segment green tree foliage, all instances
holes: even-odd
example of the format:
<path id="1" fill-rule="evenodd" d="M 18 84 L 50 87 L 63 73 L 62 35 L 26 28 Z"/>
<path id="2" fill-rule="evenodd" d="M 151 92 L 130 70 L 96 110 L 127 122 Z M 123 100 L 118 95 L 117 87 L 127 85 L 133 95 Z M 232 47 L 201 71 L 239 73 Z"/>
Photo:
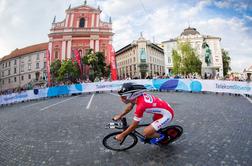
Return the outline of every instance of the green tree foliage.
<path id="1" fill-rule="evenodd" d="M 223 49 L 220 51 L 222 51 L 222 55 L 223 67 L 223 74 L 225 77 L 228 73 L 228 71 L 231 71 L 230 62 L 231 64 L 231 59 L 229 55 L 228 51 L 227 51 Z"/>
<path id="2" fill-rule="evenodd" d="M 57 60 L 53 61 L 50 66 L 50 72 L 52 81 L 55 82 L 57 78 L 59 75 L 59 70 L 61 66 L 61 62 L 58 58 Z"/>
<path id="3" fill-rule="evenodd" d="M 63 60 L 61 66 L 59 70 L 59 76 L 57 78 L 58 81 L 62 81 L 67 82 L 65 81 L 77 82 L 75 81 L 79 78 L 80 74 L 80 71 L 78 65 L 79 64 L 75 61 L 73 64 L 71 59 L 67 60 Z"/>
<path id="4" fill-rule="evenodd" d="M 181 62 L 181 58 L 177 51 L 178 50 L 173 49 L 172 52 L 173 66 L 173 73 L 176 75 L 181 73 L 181 66 L 180 68 Z"/>
<path id="5" fill-rule="evenodd" d="M 84 65 L 88 65 L 90 68 L 90 73 L 88 73 L 91 80 L 94 80 L 95 77 L 108 76 L 109 72 L 110 72 L 106 66 L 104 54 L 100 52 L 93 53 L 93 51 L 91 48 L 86 55 L 82 58 L 82 61 Z"/>
<path id="6" fill-rule="evenodd" d="M 201 67 L 202 63 L 198 57 L 195 51 L 191 46 L 190 43 L 186 42 L 187 43 L 178 43 L 178 49 L 172 51 L 173 65 L 174 66 L 173 70 L 174 74 L 183 74 L 185 75 L 195 73 L 201 74 Z"/>

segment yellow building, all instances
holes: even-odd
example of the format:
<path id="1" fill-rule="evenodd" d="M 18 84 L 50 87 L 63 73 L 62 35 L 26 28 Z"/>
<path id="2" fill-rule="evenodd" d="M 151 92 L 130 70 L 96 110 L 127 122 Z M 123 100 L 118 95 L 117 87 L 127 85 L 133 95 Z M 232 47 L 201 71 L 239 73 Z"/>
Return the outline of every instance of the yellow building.
<path id="1" fill-rule="evenodd" d="M 116 57 L 117 71 L 119 79 L 124 79 L 128 77 L 133 78 L 145 78 L 148 76 L 153 77 L 151 76 L 162 75 L 164 72 L 164 53 L 162 48 L 155 44 L 150 42 L 150 41 L 145 39 L 145 38 L 141 35 L 138 40 L 134 41 L 131 43 L 120 49 L 116 52 Z"/>

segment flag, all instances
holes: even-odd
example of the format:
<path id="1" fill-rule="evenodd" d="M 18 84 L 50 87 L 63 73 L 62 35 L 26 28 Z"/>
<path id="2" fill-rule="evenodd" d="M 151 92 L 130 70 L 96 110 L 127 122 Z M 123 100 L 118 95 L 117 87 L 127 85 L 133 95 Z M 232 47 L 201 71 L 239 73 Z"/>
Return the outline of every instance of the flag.
<path id="1" fill-rule="evenodd" d="M 108 50 L 110 62 L 111 74 L 111 80 L 117 80 L 117 74 L 116 67 L 115 56 L 115 52 L 112 45 L 110 44 L 108 44 Z"/>
<path id="2" fill-rule="evenodd" d="M 77 61 L 81 74 L 81 78 L 82 78 L 83 72 L 82 67 L 80 54 L 79 54 L 78 50 L 75 50 L 73 51 L 75 56 L 75 60 Z"/>
<path id="3" fill-rule="evenodd" d="M 52 85 L 51 84 L 50 77 L 50 53 L 48 49 L 47 48 L 46 55 L 46 63 L 47 77 L 48 86 Z"/>

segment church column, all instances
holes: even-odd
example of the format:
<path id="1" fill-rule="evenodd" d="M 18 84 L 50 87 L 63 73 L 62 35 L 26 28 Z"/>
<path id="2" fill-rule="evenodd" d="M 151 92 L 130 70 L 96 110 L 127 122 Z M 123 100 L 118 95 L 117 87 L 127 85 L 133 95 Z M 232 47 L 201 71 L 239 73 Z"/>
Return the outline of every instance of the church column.
<path id="1" fill-rule="evenodd" d="M 49 42 L 48 51 L 49 49 L 50 57 L 50 63 L 51 65 L 52 57 L 52 53 L 53 55 L 52 50 L 52 42 Z"/>
<path id="2" fill-rule="evenodd" d="M 61 56 L 62 54 L 62 60 L 66 60 L 67 56 L 66 55 L 66 41 L 63 41 L 62 44 L 62 51 Z"/>
<path id="3" fill-rule="evenodd" d="M 74 15 L 74 14 L 71 15 L 70 24 L 71 29 L 73 27 Z"/>
<path id="4" fill-rule="evenodd" d="M 97 14 L 96 17 L 96 27 L 99 27 L 99 14 Z"/>
<path id="5" fill-rule="evenodd" d="M 93 28 L 94 27 L 94 23 L 95 19 L 94 16 L 96 15 L 92 14 L 91 27 Z"/>
<path id="6" fill-rule="evenodd" d="M 94 40 L 90 40 L 90 48 L 94 50 Z"/>
<path id="7" fill-rule="evenodd" d="M 67 58 L 70 59 L 71 57 L 71 41 L 70 39 L 67 43 Z"/>
<path id="8" fill-rule="evenodd" d="M 95 40 L 95 52 L 98 52 L 99 50 L 99 40 Z"/>
<path id="9" fill-rule="evenodd" d="M 70 14 L 67 14 L 65 23 L 65 27 L 68 27 L 69 15 Z"/>

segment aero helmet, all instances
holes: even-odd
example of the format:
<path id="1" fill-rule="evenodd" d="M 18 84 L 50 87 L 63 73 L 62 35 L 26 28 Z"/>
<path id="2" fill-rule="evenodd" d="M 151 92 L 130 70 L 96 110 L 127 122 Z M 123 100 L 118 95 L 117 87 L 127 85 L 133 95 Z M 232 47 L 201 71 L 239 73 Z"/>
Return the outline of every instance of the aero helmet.
<path id="1" fill-rule="evenodd" d="M 144 85 L 143 85 L 131 83 L 124 83 L 121 88 L 118 92 L 118 93 L 120 96 L 124 96 L 128 97 L 125 99 L 130 100 L 132 100 L 139 96 L 143 94 L 144 91 L 145 93 L 146 89 Z"/>

